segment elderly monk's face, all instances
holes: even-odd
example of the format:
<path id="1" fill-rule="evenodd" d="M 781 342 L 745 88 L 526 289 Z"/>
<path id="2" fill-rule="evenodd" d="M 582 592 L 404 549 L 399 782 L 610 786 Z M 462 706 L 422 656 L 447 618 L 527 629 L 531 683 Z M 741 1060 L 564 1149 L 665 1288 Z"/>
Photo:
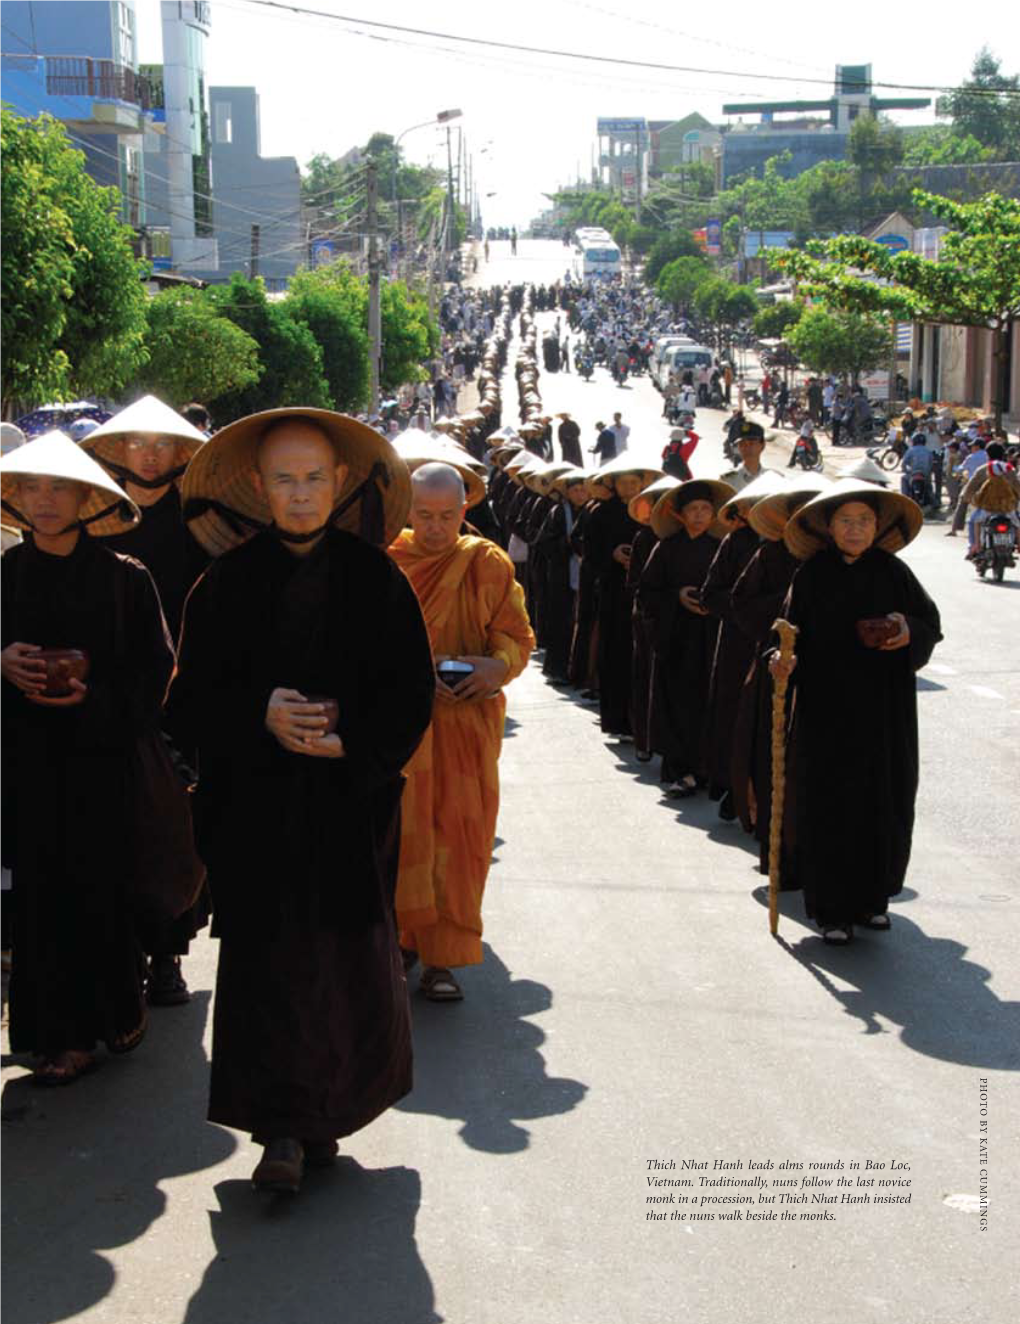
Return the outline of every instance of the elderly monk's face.
<path id="1" fill-rule="evenodd" d="M 830 530 L 836 546 L 843 555 L 855 560 L 870 548 L 877 534 L 877 519 L 874 511 L 865 503 L 851 501 L 839 506 L 833 515 L 830 524 Z"/>
<path id="2" fill-rule="evenodd" d="M 415 543 L 427 553 L 440 553 L 453 547 L 459 536 L 466 509 L 466 505 L 455 488 L 447 487 L 432 488 L 414 485 L 410 521 Z"/>
<path id="3" fill-rule="evenodd" d="M 620 499 L 626 504 L 634 497 L 639 494 L 642 488 L 641 478 L 634 474 L 622 474 L 615 478 L 615 490 Z"/>
<path id="4" fill-rule="evenodd" d="M 124 466 L 136 476 L 151 482 L 162 478 L 181 462 L 178 458 L 179 446 L 175 440 L 152 434 L 135 434 L 125 438 L 123 444 Z"/>
<path id="5" fill-rule="evenodd" d="M 285 532 L 299 534 L 309 533 L 326 526 L 342 491 L 348 470 L 346 465 L 337 463 L 333 448 L 325 434 L 313 424 L 301 419 L 286 420 L 269 431 L 260 448 L 257 468 L 253 479 L 256 489 L 267 501 L 274 523 Z"/>
<path id="6" fill-rule="evenodd" d="M 678 518 L 690 537 L 697 538 L 706 532 L 712 524 L 714 517 L 714 510 L 712 504 L 706 500 L 698 499 L 686 503 L 678 512 Z"/>
<path id="7" fill-rule="evenodd" d="M 63 478 L 29 476 L 19 479 L 18 492 L 21 509 L 36 531 L 44 536 L 56 536 L 77 522 L 81 510 L 89 497 L 91 490 L 88 486 Z"/>

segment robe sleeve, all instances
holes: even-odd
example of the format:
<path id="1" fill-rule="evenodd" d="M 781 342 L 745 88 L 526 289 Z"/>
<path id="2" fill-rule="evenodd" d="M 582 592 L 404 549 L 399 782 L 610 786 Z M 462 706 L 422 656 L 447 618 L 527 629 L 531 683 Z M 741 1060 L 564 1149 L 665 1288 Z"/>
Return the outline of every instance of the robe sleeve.
<path id="1" fill-rule="evenodd" d="M 910 630 L 909 653 L 912 667 L 915 672 L 926 666 L 936 646 L 942 639 L 940 615 L 937 607 L 906 563 L 896 560 L 898 572 L 902 584 L 903 602 L 902 610 Z"/>
<path id="2" fill-rule="evenodd" d="M 523 590 L 516 580 L 511 561 L 501 550 L 493 546 L 486 546 L 476 554 L 473 570 L 473 580 L 485 629 L 487 654 L 503 652 L 509 661 L 509 670 L 503 683 L 507 684 L 521 674 L 528 661 L 535 642 L 526 609 Z"/>
<path id="3" fill-rule="evenodd" d="M 120 731 L 125 739 L 160 726 L 162 700 L 174 663 L 174 655 L 155 584 L 148 570 L 134 559 L 118 556 L 115 571 L 121 577 L 118 589 L 123 615 L 119 646 L 120 658 L 104 677 L 87 681 L 88 693 L 78 710 L 77 739 L 84 746 L 98 747 L 106 743 L 107 733 Z"/>
<path id="4" fill-rule="evenodd" d="M 701 603 L 712 616 L 724 621 L 733 622 L 731 592 L 739 573 L 739 555 L 733 541 L 732 535 L 728 535 L 720 544 L 710 565 L 701 590 Z"/>
<path id="5" fill-rule="evenodd" d="M 262 762 L 277 745 L 264 726 L 271 689 L 252 680 L 250 684 L 240 683 L 235 673 L 227 681 L 228 643 L 220 638 L 217 593 L 221 568 L 215 562 L 193 587 L 186 601 L 177 664 L 166 699 L 166 728 L 187 759 L 198 760 L 198 751 L 205 748 L 213 757 Z"/>
<path id="6" fill-rule="evenodd" d="M 679 591 L 670 581 L 666 565 L 665 542 L 659 541 L 652 550 L 640 578 L 637 591 L 637 599 L 640 611 L 653 622 L 655 629 L 655 647 L 660 652 L 665 650 L 671 637 L 677 613 L 681 609 L 679 601 Z"/>
<path id="7" fill-rule="evenodd" d="M 408 579 L 394 562 L 389 564 L 384 592 L 385 608 L 378 614 L 383 624 L 370 649 L 365 650 L 365 667 L 371 669 L 359 691 L 369 700 L 346 706 L 341 698 L 337 731 L 345 748 L 345 757 L 329 764 L 339 778 L 354 783 L 360 792 L 369 794 L 398 778 L 419 745 L 431 721 L 435 687 L 434 662 L 421 607 Z M 492 543 L 482 545 L 502 555 Z"/>

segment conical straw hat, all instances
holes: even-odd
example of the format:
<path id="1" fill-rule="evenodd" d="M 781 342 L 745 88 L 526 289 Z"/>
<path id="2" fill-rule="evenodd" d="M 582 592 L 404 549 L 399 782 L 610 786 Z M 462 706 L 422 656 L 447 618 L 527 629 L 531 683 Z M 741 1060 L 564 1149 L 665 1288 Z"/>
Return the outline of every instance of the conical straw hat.
<path id="1" fill-rule="evenodd" d="M 748 523 L 759 535 L 770 541 L 781 541 L 787 521 L 802 506 L 821 492 L 831 487 L 833 481 L 818 473 L 806 473 L 803 477 L 789 481 L 785 490 L 759 500 L 748 513 Z"/>
<path id="2" fill-rule="evenodd" d="M 596 470 L 591 480 L 591 493 L 594 498 L 602 500 L 609 499 L 615 491 L 611 481 L 622 474 L 634 474 L 640 478 L 643 488 L 665 475 L 661 469 L 644 465 L 629 457 L 629 452 L 624 452 Z"/>
<path id="3" fill-rule="evenodd" d="M 759 475 L 727 501 L 721 508 L 719 513 L 722 519 L 730 522 L 738 511 L 746 516 L 748 509 L 763 498 L 774 495 L 786 489 L 788 481 L 783 474 L 772 470 L 762 470 Z"/>
<path id="4" fill-rule="evenodd" d="M 636 496 L 628 504 L 628 512 L 632 519 L 643 525 L 649 525 L 653 508 L 662 496 L 680 485 L 680 479 L 667 475 L 655 481 Z"/>
<path id="5" fill-rule="evenodd" d="M 690 479 L 662 495 L 652 511 L 649 522 L 653 530 L 662 541 L 677 534 L 683 527 L 676 514 L 687 500 L 702 499 L 710 500 L 717 517 L 721 507 L 735 494 L 733 488 L 722 480 L 708 479 Z M 730 531 L 729 526 L 717 518 L 707 532 L 722 539 Z"/>
<path id="6" fill-rule="evenodd" d="M 388 440 L 373 429 L 345 414 L 309 407 L 286 407 L 251 415 L 226 426 L 195 453 L 182 482 L 183 515 L 195 537 L 213 557 L 226 552 L 271 524 L 269 504 L 257 494 L 252 480 L 260 440 L 272 425 L 288 419 L 304 419 L 319 426 L 331 440 L 341 461 L 348 466 L 348 475 L 332 525 L 387 547 L 405 525 L 411 499 L 410 474 Z"/>
<path id="7" fill-rule="evenodd" d="M 561 461 L 555 461 L 549 463 L 529 476 L 529 486 L 535 491 L 543 495 L 548 495 L 553 490 L 556 479 L 569 474 L 574 470 L 575 466 Z"/>
<path id="8" fill-rule="evenodd" d="M 129 435 L 154 435 L 177 440 L 190 456 L 207 441 L 205 435 L 175 411 L 153 395 L 147 395 L 123 409 L 93 431 L 81 444 L 101 462 L 109 459 L 118 460 L 121 455 L 120 443 Z"/>
<path id="9" fill-rule="evenodd" d="M 111 478 L 103 468 L 60 430 L 52 430 L 19 447 L 1 459 L 3 524 L 27 531 L 33 527 L 18 506 L 18 483 L 21 478 L 32 477 L 60 478 L 90 486 L 91 492 L 78 517 L 91 536 L 101 537 L 127 532 L 141 520 L 140 512 L 136 504 Z"/>
<path id="10" fill-rule="evenodd" d="M 923 512 L 914 501 L 898 493 L 859 480 L 841 478 L 799 509 L 787 523 L 783 534 L 787 549 L 800 560 L 805 560 L 831 543 L 829 520 L 833 512 L 843 503 L 864 498 L 878 505 L 878 530 L 873 546 L 894 554 L 912 541 L 923 526 Z"/>
<path id="11" fill-rule="evenodd" d="M 590 472 L 580 467 L 572 466 L 567 471 L 554 478 L 551 483 L 551 488 L 565 494 L 568 487 L 580 482 L 587 483 L 591 476 Z"/>
<path id="12" fill-rule="evenodd" d="M 888 488 L 890 481 L 890 475 L 885 471 L 869 456 L 865 456 L 839 470 L 837 477 L 841 479 L 851 479 L 873 483 Z"/>
<path id="13" fill-rule="evenodd" d="M 466 461 L 470 458 L 466 452 L 439 434 L 430 435 L 418 429 L 410 429 L 393 440 L 392 445 L 411 473 L 424 464 L 431 463 L 445 464 L 455 469 L 460 475 L 464 483 L 469 507 L 474 507 L 484 500 L 486 495 L 485 483 Z"/>

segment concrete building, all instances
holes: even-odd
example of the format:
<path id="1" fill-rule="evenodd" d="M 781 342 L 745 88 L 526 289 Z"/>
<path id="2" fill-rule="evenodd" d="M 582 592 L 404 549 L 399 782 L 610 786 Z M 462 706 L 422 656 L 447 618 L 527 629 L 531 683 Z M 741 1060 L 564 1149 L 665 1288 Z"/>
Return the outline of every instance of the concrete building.
<path id="1" fill-rule="evenodd" d="M 723 105 L 723 113 L 729 116 L 760 114 L 760 122 L 755 125 L 733 124 L 724 135 L 722 173 L 724 186 L 738 176 L 750 172 L 761 173 L 767 160 L 788 151 L 792 159 L 779 168 L 784 177 L 792 178 L 822 161 L 844 159 L 850 130 L 855 119 L 862 114 L 877 115 L 886 110 L 918 110 L 930 107 L 930 98 L 880 98 L 873 94 L 872 65 L 837 65 L 832 96 L 815 101 L 740 103 Z M 786 113 L 799 117 L 793 120 L 776 119 Z"/>
<path id="2" fill-rule="evenodd" d="M 305 224 L 302 218 L 301 182 L 298 162 L 293 156 L 268 158 L 261 156 L 258 94 L 253 87 L 214 87 L 210 89 L 214 191 L 213 222 L 219 241 L 220 276 L 239 270 L 251 274 L 252 230 L 256 225 L 257 268 L 270 290 L 283 288 L 298 266 L 310 263 Z M 261 220 L 247 219 L 246 208 L 263 213 Z"/>
<path id="3" fill-rule="evenodd" d="M 719 129 L 696 111 L 677 121 L 648 121 L 650 148 L 648 173 L 654 177 L 679 169 L 688 164 L 701 163 L 715 170 L 721 149 L 723 135 Z"/>
<path id="4" fill-rule="evenodd" d="M 164 132 L 146 136 L 144 159 L 147 224 L 169 234 L 169 265 L 174 271 L 213 273 L 218 269 L 218 252 L 213 223 L 213 181 L 207 84 L 205 74 L 205 45 L 211 28 L 210 5 L 202 0 L 161 0 L 163 64 L 144 68 L 152 85 L 161 86 L 165 113 Z"/>
<path id="5" fill-rule="evenodd" d="M 74 145 L 85 153 L 87 171 L 100 185 L 119 187 L 123 198 L 122 219 L 135 227 L 144 225 L 146 217 L 145 187 L 142 166 L 143 138 L 159 129 L 151 85 L 138 72 L 136 44 L 136 14 L 134 0 L 54 0 L 50 3 L 29 3 L 22 0 L 5 0 L 3 11 L 2 95 L 5 102 L 21 115 L 32 118 L 44 111 L 63 122 Z"/>
<path id="6" fill-rule="evenodd" d="M 648 189 L 648 160 L 649 138 L 647 120 L 643 117 L 616 119 L 600 117 L 597 122 L 597 132 L 599 143 L 599 179 L 625 202 L 631 203 L 645 195 Z"/>

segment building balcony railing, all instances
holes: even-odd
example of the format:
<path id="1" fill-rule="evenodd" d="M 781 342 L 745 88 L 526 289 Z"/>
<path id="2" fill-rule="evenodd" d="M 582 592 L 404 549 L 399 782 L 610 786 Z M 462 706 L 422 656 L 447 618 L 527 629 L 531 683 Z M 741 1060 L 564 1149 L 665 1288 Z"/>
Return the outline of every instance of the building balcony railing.
<path id="1" fill-rule="evenodd" d="M 162 98 L 156 96 L 150 80 L 125 67 L 108 60 L 69 56 L 46 56 L 46 90 L 50 95 L 92 97 L 108 100 L 119 100 L 136 105 L 145 111 L 162 106 Z"/>

